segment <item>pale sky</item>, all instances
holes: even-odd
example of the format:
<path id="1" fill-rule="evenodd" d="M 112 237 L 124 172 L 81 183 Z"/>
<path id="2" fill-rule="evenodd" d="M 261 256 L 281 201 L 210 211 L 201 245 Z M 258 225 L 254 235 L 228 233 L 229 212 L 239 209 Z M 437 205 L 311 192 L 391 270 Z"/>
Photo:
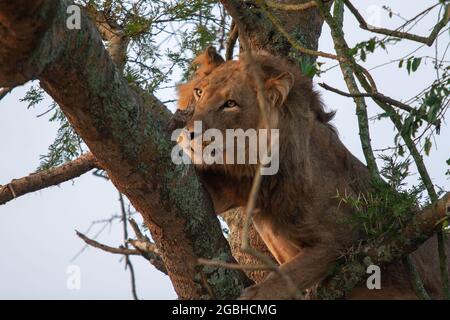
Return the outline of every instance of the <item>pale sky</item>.
<path id="1" fill-rule="evenodd" d="M 119 214 L 118 197 L 116 190 L 111 184 L 88 173 L 75 180 L 61 185 L 23 196 L 0 207 L 0 299 L 131 299 L 129 272 L 124 270 L 124 263 L 121 256 L 105 253 L 90 247 L 73 262 L 69 261 L 84 244 L 75 234 L 75 229 L 84 232 L 94 220 L 109 218 L 113 214 Z M 46 116 L 36 118 L 52 101 L 48 99 L 34 109 L 27 110 L 27 104 L 19 101 L 30 87 L 29 83 L 16 89 L 0 102 L 0 184 L 7 184 L 11 179 L 23 177 L 36 169 L 39 163 L 39 155 L 46 153 L 56 134 L 57 126 L 49 122 Z M 430 60 L 425 60 L 418 71 L 409 77 L 405 69 L 399 70 L 396 63 L 371 71 L 380 92 L 403 101 L 409 99 L 434 80 L 435 74 Z M 354 103 L 349 99 L 327 92 L 320 88 L 326 105 L 331 110 L 337 110 L 337 115 L 334 122 L 345 145 L 359 158 L 363 159 L 358 135 Z M 398 17 L 390 19 L 381 7 L 385 3 L 408 19 L 437 1 L 410 1 L 406 7 L 404 1 L 374 1 L 355 1 L 362 14 L 378 26 L 394 28 L 403 22 Z M 168 277 L 160 273 L 141 257 L 131 257 L 136 270 L 138 296 L 145 299 L 172 299 L 176 297 Z M 434 182 L 450 191 L 449 177 L 444 175 L 448 168 L 445 162 L 450 156 L 450 130 L 447 123 L 443 123 L 440 136 L 434 141 L 431 156 L 424 158 Z M 388 46 L 388 53 L 378 49 L 376 54 L 369 56 L 365 66 L 369 69 L 388 61 L 398 59 L 420 46 L 407 40 L 396 46 Z M 375 150 L 392 144 L 394 131 L 388 120 L 371 124 L 371 134 Z M 345 32 L 350 45 L 369 38 L 370 34 L 359 29 L 356 21 L 347 13 L 345 21 Z M 99 236 L 98 241 L 114 246 L 121 244 L 122 234 L 121 224 L 116 221 Z M 339 68 L 335 68 L 315 81 L 324 82 L 347 92 Z M 65 271 L 72 265 L 79 266 L 81 273 L 81 286 L 79 290 L 69 290 L 66 284 L 68 276 Z M 437 18 L 437 9 L 430 16 L 422 20 L 414 30 L 417 34 L 428 35 Z M 325 25 L 320 43 L 320 51 L 334 52 L 329 30 Z M 448 30 L 437 42 L 442 53 L 449 42 Z M 161 100 L 174 99 L 174 90 L 165 90 L 157 94 Z M 415 56 L 434 56 L 435 49 L 424 46 Z M 370 116 L 379 113 L 381 109 L 368 101 Z M 332 61 L 320 59 L 328 66 L 335 65 Z M 418 175 L 413 175 L 408 181 L 415 182 Z M 99 226 L 88 234 L 94 235 Z"/>

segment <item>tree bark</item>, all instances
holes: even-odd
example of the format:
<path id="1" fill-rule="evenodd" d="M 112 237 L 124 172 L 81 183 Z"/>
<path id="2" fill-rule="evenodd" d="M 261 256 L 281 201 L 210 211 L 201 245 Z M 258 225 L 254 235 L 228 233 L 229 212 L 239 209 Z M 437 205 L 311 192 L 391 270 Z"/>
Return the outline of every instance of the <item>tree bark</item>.
<path id="1" fill-rule="evenodd" d="M 316 57 L 302 55 L 295 51 L 284 36 L 280 34 L 265 16 L 263 11 L 256 1 L 226 0 L 220 0 L 230 15 L 235 19 L 239 19 L 242 23 L 244 28 L 244 32 L 248 38 L 251 49 L 256 51 L 261 50 L 267 51 L 275 55 L 286 56 L 290 56 L 300 62 L 305 61 L 312 63 L 316 60 Z M 323 19 L 316 8 L 311 8 L 300 11 L 287 11 L 270 9 L 274 14 L 282 23 L 284 28 L 303 46 L 310 49 L 317 50 L 319 38 L 321 34 Z M 284 4 L 300 4 L 309 2 L 309 0 L 278 0 L 273 2 Z"/>
<path id="2" fill-rule="evenodd" d="M 0 185 L 0 206 L 11 200 L 26 194 L 52 186 L 57 185 L 66 181 L 76 178 L 85 173 L 97 167 L 96 161 L 94 157 L 91 153 L 86 153 L 78 158 L 53 169 L 46 171 L 33 173 L 25 177 L 18 179 L 14 179 L 9 183 L 3 186 Z"/>

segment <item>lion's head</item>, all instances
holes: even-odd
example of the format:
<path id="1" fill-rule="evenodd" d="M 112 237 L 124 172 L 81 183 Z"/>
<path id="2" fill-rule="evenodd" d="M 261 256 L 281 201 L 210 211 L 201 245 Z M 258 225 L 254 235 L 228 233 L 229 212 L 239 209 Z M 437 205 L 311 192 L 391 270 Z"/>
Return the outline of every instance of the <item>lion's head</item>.
<path id="1" fill-rule="evenodd" d="M 266 104 L 270 128 L 263 128 L 257 96 L 254 74 L 249 72 L 249 67 L 244 57 L 234 61 L 224 61 L 211 46 L 195 60 L 198 66 L 193 78 L 188 82 L 179 86 L 179 110 L 191 109 L 193 113 L 185 126 L 185 137 L 189 138 L 189 144 L 184 143 L 184 149 L 193 158 L 196 153 L 196 147 L 200 146 L 206 149 L 215 139 L 197 139 L 211 129 L 221 133 L 223 140 L 221 152 L 224 164 L 196 162 L 196 169 L 206 181 L 206 185 L 212 197 L 217 211 L 237 205 L 241 205 L 246 193 L 245 189 L 250 185 L 257 166 L 251 159 L 251 147 L 256 148 L 258 161 L 262 160 L 259 155 L 260 143 L 245 143 L 245 163 L 238 164 L 236 145 L 232 146 L 234 150 L 233 159 L 227 159 L 229 148 L 226 131 L 232 129 L 241 129 L 241 133 L 255 130 L 259 138 L 261 129 L 279 129 L 279 169 L 275 175 L 263 180 L 270 190 L 276 189 L 284 194 L 284 199 L 297 197 L 299 191 L 294 188 L 307 188 L 311 170 L 309 156 L 309 147 L 312 127 L 318 124 L 332 128 L 328 123 L 333 114 L 325 112 L 319 97 L 312 87 L 312 81 L 301 73 L 298 67 L 280 58 L 261 52 L 252 56 L 253 61 L 258 67 L 259 76 L 263 81 Z M 202 123 L 200 134 L 194 130 L 197 121 Z M 297 186 L 288 190 L 279 184 Z M 242 194 L 242 201 L 237 201 L 238 192 Z M 242 187 L 240 191 L 233 190 Z M 270 140 L 266 145 L 270 146 Z"/>
<path id="2" fill-rule="evenodd" d="M 223 138 L 223 147 L 220 149 L 224 164 L 206 164 L 202 161 L 196 163 L 199 170 L 221 170 L 234 175 L 252 176 L 257 165 L 252 161 L 250 148 L 258 149 L 260 145 L 248 143 L 245 147 L 245 163 L 238 164 L 238 153 L 236 136 L 240 133 L 250 142 L 249 129 L 255 129 L 259 139 L 262 122 L 257 97 L 255 81 L 244 58 L 236 61 L 224 61 L 212 46 L 205 51 L 193 61 L 198 66 L 194 76 L 188 83 L 179 86 L 179 109 L 193 108 L 193 114 L 191 118 L 185 125 L 191 139 L 187 152 L 194 156 L 196 148 L 199 144 L 204 148 L 215 139 L 198 139 L 198 132 L 194 132 L 196 122 L 201 122 L 201 132 L 211 129 L 221 131 Z M 288 151 L 294 153 L 299 148 L 305 148 L 304 142 L 307 136 L 307 131 L 311 124 L 311 120 L 315 117 L 323 122 L 327 122 L 331 118 L 330 114 L 325 113 L 316 93 L 313 92 L 310 79 L 304 77 L 296 67 L 280 59 L 265 53 L 260 53 L 253 56 L 254 61 L 260 68 L 259 76 L 264 82 L 264 95 L 267 103 L 270 128 L 265 129 L 280 129 L 281 152 L 286 151 L 282 149 L 295 148 Z M 293 144 L 282 146 L 287 134 L 294 134 L 298 141 Z M 235 139 L 233 159 L 227 159 L 231 139 Z M 227 135 L 227 130 L 243 129 L 234 136 Z M 270 131 L 266 134 L 270 140 Z M 259 163 L 259 154 L 256 150 Z"/>

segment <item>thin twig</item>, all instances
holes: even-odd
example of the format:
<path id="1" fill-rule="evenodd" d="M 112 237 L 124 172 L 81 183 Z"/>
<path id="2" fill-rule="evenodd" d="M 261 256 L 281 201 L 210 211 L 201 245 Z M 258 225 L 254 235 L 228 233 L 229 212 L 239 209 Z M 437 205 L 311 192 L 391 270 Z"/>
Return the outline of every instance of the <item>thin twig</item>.
<path id="1" fill-rule="evenodd" d="M 114 254 L 129 255 L 141 255 L 140 251 L 123 247 L 117 247 L 119 248 L 109 246 L 101 243 L 95 240 L 89 238 L 80 232 L 76 230 L 75 230 L 78 237 L 79 237 L 88 245 L 102 250 L 106 252 Z"/>
<path id="2" fill-rule="evenodd" d="M 130 217 L 128 220 L 138 240 L 143 241 L 147 240 L 145 236 L 141 232 L 139 227 L 134 219 Z"/>
<path id="3" fill-rule="evenodd" d="M 329 91 L 333 92 L 346 97 L 367 97 L 378 100 L 385 103 L 395 106 L 402 110 L 409 112 L 417 111 L 414 108 L 404 103 L 387 96 L 378 92 L 374 93 L 348 93 L 333 87 L 332 87 L 325 83 L 319 83 L 318 85 Z M 428 121 L 425 116 L 420 116 L 423 120 Z"/>
<path id="4" fill-rule="evenodd" d="M 128 238 L 127 221 L 128 221 L 127 216 L 126 208 L 125 207 L 125 203 L 123 195 L 119 191 L 119 200 L 121 211 L 122 216 L 123 234 L 124 247 L 128 249 L 128 241 L 127 243 Z M 134 268 L 128 255 L 125 255 L 125 268 L 129 267 L 132 293 L 134 300 L 139 300 L 137 294 L 136 284 L 135 279 L 135 275 Z"/>

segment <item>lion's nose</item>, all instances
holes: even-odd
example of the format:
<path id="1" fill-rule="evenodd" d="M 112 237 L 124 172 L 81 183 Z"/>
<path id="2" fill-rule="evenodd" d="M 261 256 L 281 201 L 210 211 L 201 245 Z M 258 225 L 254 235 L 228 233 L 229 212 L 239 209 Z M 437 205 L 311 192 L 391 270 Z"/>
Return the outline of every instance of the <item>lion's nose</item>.
<path id="1" fill-rule="evenodd" d="M 193 130 L 192 132 L 191 130 L 190 135 L 190 139 L 193 140 L 194 140 L 195 135 Z"/>

